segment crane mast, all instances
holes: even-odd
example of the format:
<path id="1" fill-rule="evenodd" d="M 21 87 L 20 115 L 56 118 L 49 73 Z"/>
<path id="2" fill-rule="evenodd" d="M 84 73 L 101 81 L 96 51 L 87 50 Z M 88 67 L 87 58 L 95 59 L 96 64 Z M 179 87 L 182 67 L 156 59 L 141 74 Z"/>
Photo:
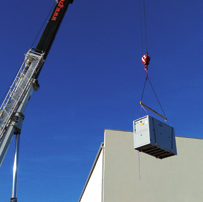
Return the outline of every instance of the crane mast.
<path id="1" fill-rule="evenodd" d="M 0 167 L 2 163 L 11 142 L 14 135 L 16 135 L 16 140 L 20 141 L 19 140 L 19 136 L 21 132 L 21 129 L 24 118 L 24 112 L 31 96 L 33 92 L 39 88 L 38 80 L 37 80 L 43 66 L 46 58 L 50 50 L 52 45 L 61 23 L 68 8 L 69 4 L 73 4 L 73 0 L 58 0 L 55 6 L 45 28 L 37 45 L 36 48 L 32 48 L 25 54 L 25 58 L 10 88 L 3 102 L 0 107 Z M 16 194 L 16 190 L 17 178 L 15 179 L 15 181 L 13 177 L 13 186 L 12 197 L 11 201 L 17 201 Z M 13 170 L 13 175 L 17 176 L 17 162 L 15 159 L 14 163 L 15 170 Z M 19 147 L 19 143 L 15 145 Z M 15 158 L 17 156 L 15 152 Z M 17 149 L 14 150 L 17 152 Z"/>

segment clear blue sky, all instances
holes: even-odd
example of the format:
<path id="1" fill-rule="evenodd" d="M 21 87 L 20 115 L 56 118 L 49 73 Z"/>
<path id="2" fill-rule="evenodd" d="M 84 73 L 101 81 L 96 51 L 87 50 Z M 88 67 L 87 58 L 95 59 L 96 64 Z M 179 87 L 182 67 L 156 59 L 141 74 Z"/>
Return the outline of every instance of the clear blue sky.
<path id="1" fill-rule="evenodd" d="M 71 202 L 78 201 L 84 185 L 101 142 L 103 142 L 104 129 L 112 129 L 132 131 L 132 121 L 140 117 L 140 101 L 145 75 L 141 61 L 142 52 L 141 41 L 139 1 L 107 0 L 100 1 L 96 0 L 75 0 L 69 7 L 43 69 L 39 78 L 40 89 L 34 93 L 27 107 L 21 135 L 18 189 L 18 200 L 31 202 L 42 201 L 54 202 L 63 200 Z M 148 49 L 151 60 L 149 67 L 149 77 L 157 94 L 168 119 L 168 123 L 174 127 L 176 135 L 195 138 L 203 138 L 203 129 L 202 106 L 203 96 L 202 89 L 203 85 L 202 72 L 202 33 L 203 21 L 201 12 L 202 8 L 202 1 L 198 0 L 169 0 L 145 0 L 146 10 Z M 3 97 L 24 58 L 23 54 L 27 52 L 55 0 L 19 0 L 17 1 L 1 1 L 0 23 L 1 21 L 0 44 L 1 66 L 0 97 Z M 0 169 L 0 201 L 4 202 L 9 200 L 11 196 L 14 147 L 13 141 Z M 144 95 L 143 102 L 155 110 L 162 113 L 148 83 Z"/>

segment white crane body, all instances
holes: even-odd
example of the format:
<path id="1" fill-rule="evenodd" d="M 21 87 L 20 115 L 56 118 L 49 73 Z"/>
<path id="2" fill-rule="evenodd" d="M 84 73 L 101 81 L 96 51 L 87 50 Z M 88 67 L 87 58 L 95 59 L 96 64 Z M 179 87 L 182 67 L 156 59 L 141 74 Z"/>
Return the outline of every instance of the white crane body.
<path id="1" fill-rule="evenodd" d="M 30 98 L 33 92 L 36 91 L 39 85 L 35 77 L 40 69 L 44 62 L 43 57 L 44 53 L 40 54 L 35 52 L 30 49 L 25 56 L 25 58 L 12 84 L 10 87 L 8 92 L 0 108 L 0 166 L 2 163 L 4 158 L 12 139 L 14 134 L 20 134 L 22 123 L 24 119 L 24 112 Z"/>

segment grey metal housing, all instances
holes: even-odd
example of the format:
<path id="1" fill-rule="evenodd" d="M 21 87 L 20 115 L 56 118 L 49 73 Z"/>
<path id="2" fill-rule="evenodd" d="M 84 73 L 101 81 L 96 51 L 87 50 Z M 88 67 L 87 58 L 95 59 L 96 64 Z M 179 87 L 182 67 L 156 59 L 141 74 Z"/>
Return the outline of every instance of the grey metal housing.
<path id="1" fill-rule="evenodd" d="M 169 157 L 175 155 L 177 155 L 177 151 L 176 147 L 175 136 L 174 128 L 148 115 L 143 117 L 142 117 L 134 121 L 133 122 L 133 127 L 134 147 L 135 149 L 145 153 L 161 159 Z"/>

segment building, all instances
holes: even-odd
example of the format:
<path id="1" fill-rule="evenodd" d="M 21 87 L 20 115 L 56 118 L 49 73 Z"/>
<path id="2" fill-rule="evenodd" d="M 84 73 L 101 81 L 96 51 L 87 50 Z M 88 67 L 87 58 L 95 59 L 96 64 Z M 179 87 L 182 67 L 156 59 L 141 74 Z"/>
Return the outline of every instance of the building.
<path id="1" fill-rule="evenodd" d="M 179 155 L 166 158 L 161 160 L 144 153 L 138 153 L 138 151 L 133 148 L 133 132 L 113 130 L 104 130 L 104 141 L 101 145 L 98 152 L 90 172 L 83 190 L 80 197 L 79 202 L 145 202 L 149 201 L 156 202 L 199 202 L 203 201 L 203 139 L 199 139 L 182 137 L 176 137 L 177 154 Z"/>

